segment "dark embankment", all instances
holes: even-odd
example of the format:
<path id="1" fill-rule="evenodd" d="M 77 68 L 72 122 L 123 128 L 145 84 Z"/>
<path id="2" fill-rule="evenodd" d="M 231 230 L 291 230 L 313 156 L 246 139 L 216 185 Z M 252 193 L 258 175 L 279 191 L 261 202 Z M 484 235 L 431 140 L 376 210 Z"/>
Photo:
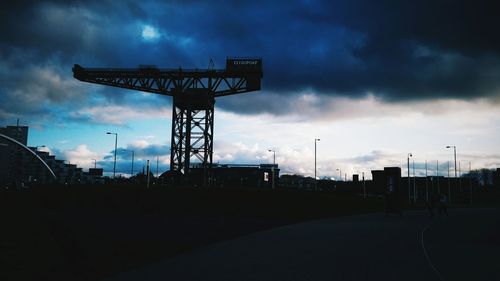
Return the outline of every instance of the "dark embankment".
<path id="1" fill-rule="evenodd" d="M 70 188 L 45 187 L 22 191 L 0 193 L 1 212 L 0 255 L 2 280 L 92 280 L 101 279 L 121 271 L 127 270 L 167 258 L 204 245 L 279 226 L 307 220 L 383 210 L 384 204 L 382 200 L 373 198 L 365 200 L 356 195 L 321 192 L 248 190 L 164 189 L 146 189 L 130 186 L 112 186 L 84 187 Z"/>

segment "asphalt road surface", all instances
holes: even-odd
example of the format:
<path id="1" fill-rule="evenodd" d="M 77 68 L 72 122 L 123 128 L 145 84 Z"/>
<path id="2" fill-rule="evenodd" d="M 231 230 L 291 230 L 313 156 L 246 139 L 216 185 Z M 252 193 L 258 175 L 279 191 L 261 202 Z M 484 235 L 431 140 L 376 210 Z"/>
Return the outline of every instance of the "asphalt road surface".
<path id="1" fill-rule="evenodd" d="M 258 280 L 407 280 L 500 280 L 500 209 L 451 209 L 448 217 L 436 217 L 431 220 L 428 213 L 424 211 L 407 212 L 400 216 L 387 216 L 381 213 L 320 220 L 281 227 L 249 235 L 233 240 L 215 244 L 134 271 L 121 273 L 110 280 L 229 280 L 233 281 Z"/>

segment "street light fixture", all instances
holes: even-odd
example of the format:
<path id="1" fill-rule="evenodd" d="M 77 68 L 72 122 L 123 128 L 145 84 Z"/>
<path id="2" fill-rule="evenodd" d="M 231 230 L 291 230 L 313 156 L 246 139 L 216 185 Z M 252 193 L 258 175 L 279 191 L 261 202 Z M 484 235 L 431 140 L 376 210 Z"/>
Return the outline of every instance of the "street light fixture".
<path id="1" fill-rule="evenodd" d="M 412 158 L 412 153 L 408 153 L 407 160 L 407 168 L 408 180 L 407 178 L 408 182 L 408 189 L 409 203 L 411 203 L 411 191 L 410 174 L 410 167 L 409 160 L 411 156 Z"/>
<path id="2" fill-rule="evenodd" d="M 94 162 L 94 170 L 96 167 L 96 159 L 92 159 Z"/>
<path id="3" fill-rule="evenodd" d="M 453 148 L 454 150 L 454 166 L 455 178 L 457 178 L 457 169 L 456 154 L 456 146 L 446 146 L 446 148 Z"/>
<path id="4" fill-rule="evenodd" d="M 275 187 L 275 169 L 274 171 L 276 151 L 273 149 L 268 149 L 269 152 L 273 152 L 273 166 L 271 167 L 272 175 L 272 188 L 274 191 Z"/>
<path id="5" fill-rule="evenodd" d="M 451 146 L 446 146 L 446 148 L 453 148 L 454 152 L 454 166 L 455 182 L 455 186 L 457 183 L 456 184 L 457 174 L 457 170 L 456 153 L 456 146 L 453 146 L 449 145 Z M 451 189 L 449 189 L 449 201 L 451 205 Z"/>
<path id="6" fill-rule="evenodd" d="M 115 142 L 114 159 L 114 163 L 113 174 L 113 178 L 117 177 L 116 176 L 116 161 L 117 145 L 117 133 L 108 132 L 105 134 L 114 134 L 115 136 Z"/>
<path id="7" fill-rule="evenodd" d="M 319 138 L 315 138 L 314 140 L 315 150 L 315 155 L 314 172 L 315 186 L 315 190 L 317 190 L 317 170 L 316 172 L 317 164 L 317 142 L 321 140 Z"/>
<path id="8" fill-rule="evenodd" d="M 268 152 L 273 152 L 273 165 L 275 165 L 275 161 L 276 151 L 273 149 L 268 149 Z"/>
<path id="9" fill-rule="evenodd" d="M 338 168 L 335 170 L 339 171 L 339 181 L 342 181 L 342 177 L 341 174 L 342 176 L 341 169 Z"/>

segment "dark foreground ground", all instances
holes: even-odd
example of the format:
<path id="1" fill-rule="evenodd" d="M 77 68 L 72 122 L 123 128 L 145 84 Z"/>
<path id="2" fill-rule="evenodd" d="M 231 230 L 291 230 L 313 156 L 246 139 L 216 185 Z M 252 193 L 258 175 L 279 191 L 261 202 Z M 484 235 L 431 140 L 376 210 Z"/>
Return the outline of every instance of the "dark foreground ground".
<path id="1" fill-rule="evenodd" d="M 145 190 L 140 187 L 102 187 L 34 189 L 22 192 L 0 192 L 0 280 L 97 280 L 112 277 L 119 273 L 141 268 L 216 242 L 232 239 L 246 234 L 314 219 L 337 217 L 347 215 L 383 211 L 385 204 L 382 199 L 372 198 L 365 200 L 354 194 L 340 194 L 324 192 L 241 190 L 157 189 Z"/>
<path id="2" fill-rule="evenodd" d="M 232 240 L 213 244 L 136 270 L 120 273 L 107 281 L 130 281 L 134 280 L 155 281 L 165 280 L 188 281 L 202 280 L 207 281 L 311 281 L 351 280 L 416 281 L 455 281 L 468 280 L 481 281 L 500 280 L 500 270 L 498 266 L 500 246 L 500 212 L 493 208 L 470 208 L 468 209 L 451 209 L 449 216 L 436 217 L 431 220 L 425 210 L 414 210 L 405 212 L 400 216 L 387 216 L 383 213 L 375 213 L 317 220 L 275 228 L 247 235 Z"/>

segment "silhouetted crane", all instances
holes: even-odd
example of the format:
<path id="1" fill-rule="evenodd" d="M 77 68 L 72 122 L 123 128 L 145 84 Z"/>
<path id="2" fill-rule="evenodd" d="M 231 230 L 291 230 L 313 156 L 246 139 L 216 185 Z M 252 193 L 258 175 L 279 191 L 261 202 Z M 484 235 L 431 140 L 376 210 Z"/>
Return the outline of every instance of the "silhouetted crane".
<path id="1" fill-rule="evenodd" d="M 75 63 L 73 69 L 74 77 L 81 81 L 165 95 L 173 97 L 170 170 L 179 172 L 185 175 L 189 173 L 191 159 L 194 158 L 200 161 L 203 167 L 210 168 L 212 163 L 213 153 L 214 108 L 215 98 L 225 96 L 260 90 L 263 75 L 261 58 L 227 58 L 226 63 L 226 69 L 219 70 L 213 69 L 202 70 L 194 69 L 160 69 L 155 66 L 147 65 L 132 69 L 102 68 L 85 68 Z"/>

